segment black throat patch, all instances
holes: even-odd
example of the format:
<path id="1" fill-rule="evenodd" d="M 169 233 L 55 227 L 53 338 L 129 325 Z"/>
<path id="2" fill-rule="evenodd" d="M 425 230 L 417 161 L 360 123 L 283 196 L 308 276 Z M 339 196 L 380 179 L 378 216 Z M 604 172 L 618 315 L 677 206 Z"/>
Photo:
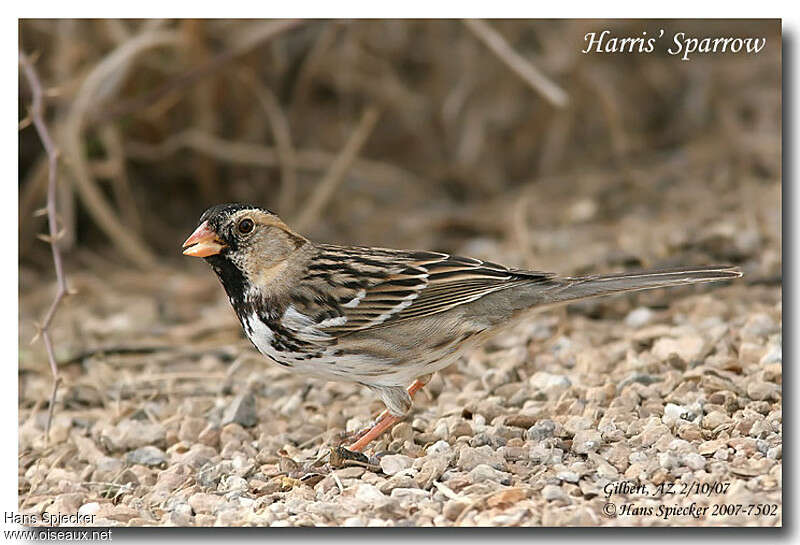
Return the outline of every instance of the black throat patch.
<path id="1" fill-rule="evenodd" d="M 249 283 L 244 274 L 230 259 L 223 255 L 217 254 L 205 258 L 218 277 L 232 304 L 238 315 L 244 306 L 245 295 L 249 286 Z"/>

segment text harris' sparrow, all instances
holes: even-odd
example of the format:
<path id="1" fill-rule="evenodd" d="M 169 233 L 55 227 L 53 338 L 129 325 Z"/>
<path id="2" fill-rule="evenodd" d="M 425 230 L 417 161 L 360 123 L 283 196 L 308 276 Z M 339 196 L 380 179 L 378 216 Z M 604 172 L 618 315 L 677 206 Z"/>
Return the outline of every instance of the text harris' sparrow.
<path id="1" fill-rule="evenodd" d="M 622 292 L 737 278 L 742 274 L 729 265 L 577 277 L 561 277 L 551 273 L 515 269 L 482 260 L 433 252 L 317 244 L 292 231 L 281 219 L 266 209 L 244 204 L 223 204 L 208 209 L 200 219 L 199 225 L 183 245 L 183 254 L 205 258 L 218 276 L 249 339 L 260 352 L 288 370 L 330 380 L 357 382 L 374 390 L 388 407 L 373 426 L 349 448 L 358 452 L 404 416 L 411 408 L 411 397 L 433 373 L 450 365 L 467 349 L 475 347 L 504 326 L 523 317 L 531 310 L 581 299 Z"/>

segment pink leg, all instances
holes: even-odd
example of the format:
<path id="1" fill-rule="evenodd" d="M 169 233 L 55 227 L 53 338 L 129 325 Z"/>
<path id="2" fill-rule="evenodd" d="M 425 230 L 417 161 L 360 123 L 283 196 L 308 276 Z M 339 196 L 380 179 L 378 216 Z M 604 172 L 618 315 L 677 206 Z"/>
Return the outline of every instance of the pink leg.
<path id="1" fill-rule="evenodd" d="M 349 450 L 360 452 L 374 440 L 395 424 L 403 419 L 403 416 L 398 417 L 390 414 L 388 410 L 384 410 L 379 416 L 372 428 L 363 432 L 355 443 L 348 447 Z M 428 382 L 417 379 L 413 384 L 408 387 L 407 392 L 413 398 L 414 394 L 422 388 Z"/>

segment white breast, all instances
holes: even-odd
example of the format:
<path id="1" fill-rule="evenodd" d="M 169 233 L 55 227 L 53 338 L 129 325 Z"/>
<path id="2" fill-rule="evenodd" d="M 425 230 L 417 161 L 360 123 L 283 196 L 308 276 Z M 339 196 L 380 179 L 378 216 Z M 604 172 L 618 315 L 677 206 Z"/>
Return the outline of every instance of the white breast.
<path id="1" fill-rule="evenodd" d="M 292 363 L 287 360 L 285 361 L 284 353 L 275 350 L 273 346 L 274 337 L 274 333 L 255 313 L 245 319 L 245 331 L 248 337 L 251 341 L 261 353 L 279 362 Z"/>
<path id="2" fill-rule="evenodd" d="M 335 345 L 326 345 L 324 341 L 329 341 L 331 336 L 319 331 L 311 319 L 290 306 L 282 318 L 282 324 L 300 339 L 313 344 L 319 343 L 315 357 L 307 358 L 309 353 L 286 350 L 276 350 L 275 345 L 275 332 L 254 313 L 245 319 L 245 332 L 251 341 L 261 353 L 288 370 L 299 373 L 337 381 L 359 382 L 364 378 L 364 373 L 372 368 L 369 358 L 355 355 L 333 356 L 337 349 Z"/>
<path id="3" fill-rule="evenodd" d="M 293 336 L 316 347 L 317 351 L 299 352 L 287 350 L 277 350 L 274 346 L 283 344 L 274 331 L 254 313 L 245 319 L 245 331 L 251 341 L 261 353 L 290 371 L 335 381 L 358 382 L 365 384 L 392 386 L 406 386 L 419 376 L 436 371 L 452 363 L 460 355 L 457 344 L 444 346 L 434 351 L 426 353 L 416 361 L 391 361 L 365 354 L 341 353 L 342 347 L 331 341 L 332 336 L 319 329 L 320 325 L 314 322 L 310 317 L 299 312 L 293 306 L 289 306 L 281 319 L 282 327 L 291 331 Z M 340 318 L 326 320 L 331 323 Z M 309 353 L 315 354 L 313 358 L 308 358 Z"/>

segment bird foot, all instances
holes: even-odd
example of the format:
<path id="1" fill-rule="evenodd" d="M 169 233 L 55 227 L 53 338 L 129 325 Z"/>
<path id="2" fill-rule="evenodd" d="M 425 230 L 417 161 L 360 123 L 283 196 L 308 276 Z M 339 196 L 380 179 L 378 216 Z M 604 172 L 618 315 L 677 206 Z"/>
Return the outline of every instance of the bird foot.
<path id="1" fill-rule="evenodd" d="M 374 440 L 392 427 L 396 423 L 405 418 L 392 415 L 386 412 L 385 416 L 379 419 L 376 424 L 360 436 L 349 448 L 351 451 L 360 452 Z"/>
<path id="2" fill-rule="evenodd" d="M 334 469 L 355 465 L 362 466 L 366 466 L 370 465 L 370 460 L 366 455 L 360 452 L 351 450 L 341 446 L 331 448 L 329 462 L 330 467 Z"/>
<path id="3" fill-rule="evenodd" d="M 367 446 L 395 424 L 403 419 L 405 416 L 396 416 L 391 414 L 387 409 L 380 414 L 372 425 L 357 432 L 344 437 L 347 440 L 354 440 L 354 443 L 350 445 L 349 450 L 353 452 L 360 452 Z M 416 380 L 408 387 L 407 391 L 411 399 L 430 379 L 431 375 L 427 375 Z"/>

